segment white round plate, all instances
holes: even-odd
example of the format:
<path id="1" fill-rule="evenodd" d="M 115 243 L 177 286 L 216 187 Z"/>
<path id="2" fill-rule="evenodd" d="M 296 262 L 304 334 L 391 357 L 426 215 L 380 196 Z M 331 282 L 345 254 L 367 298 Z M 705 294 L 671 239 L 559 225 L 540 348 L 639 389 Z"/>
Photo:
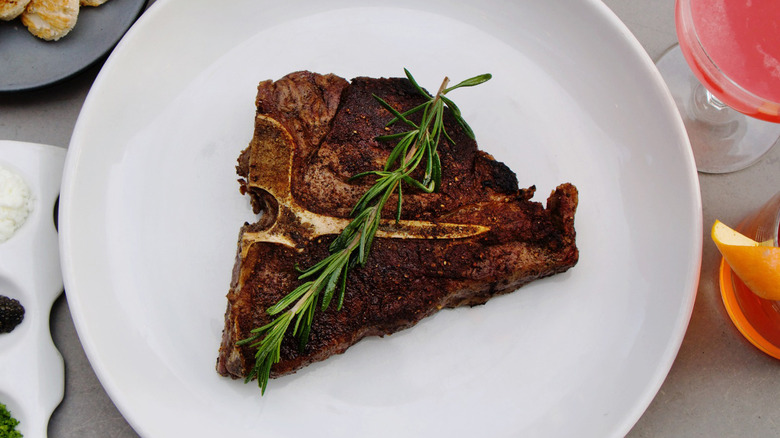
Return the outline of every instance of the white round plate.
<path id="1" fill-rule="evenodd" d="M 219 7 L 207 0 L 170 0 L 154 4 L 118 45 L 95 82 L 74 130 L 63 181 L 60 240 L 68 302 L 86 353 L 108 393 L 138 433 L 146 437 L 260 435 L 267 437 L 306 436 L 502 436 L 618 437 L 626 433 L 649 405 L 676 357 L 692 311 L 701 260 L 702 228 L 698 180 L 682 123 L 657 70 L 631 34 L 603 4 L 594 0 L 464 1 L 301 1 L 236 0 Z M 559 182 L 573 182 L 581 192 L 576 221 L 581 258 L 576 268 L 475 308 L 443 311 L 408 330 L 389 337 L 363 340 L 344 354 L 272 382 L 262 399 L 256 386 L 218 376 L 215 367 L 239 226 L 254 219 L 247 200 L 239 194 L 234 168 L 238 155 L 252 137 L 256 83 L 302 69 L 344 76 L 401 76 L 406 66 L 426 88 L 435 88 L 446 74 L 455 82 L 486 71 L 495 75 L 489 83 L 451 94 L 474 129 L 480 146 L 515 170 L 521 186 L 536 185 L 541 201 Z"/>

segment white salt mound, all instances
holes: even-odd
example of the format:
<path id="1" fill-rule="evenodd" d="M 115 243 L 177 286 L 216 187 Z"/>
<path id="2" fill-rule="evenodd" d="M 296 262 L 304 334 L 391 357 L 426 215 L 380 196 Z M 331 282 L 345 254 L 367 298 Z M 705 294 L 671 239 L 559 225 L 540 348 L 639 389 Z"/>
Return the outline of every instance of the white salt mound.
<path id="1" fill-rule="evenodd" d="M 26 220 L 33 207 L 33 201 L 30 190 L 20 175 L 0 165 L 0 243 L 4 242 L 12 237 L 14 233 Z"/>

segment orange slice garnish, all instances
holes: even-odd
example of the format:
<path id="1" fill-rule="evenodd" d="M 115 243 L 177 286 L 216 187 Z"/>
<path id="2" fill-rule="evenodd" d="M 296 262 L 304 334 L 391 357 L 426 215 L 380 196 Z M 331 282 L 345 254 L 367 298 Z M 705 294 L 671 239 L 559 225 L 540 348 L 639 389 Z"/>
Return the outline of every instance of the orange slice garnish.
<path id="1" fill-rule="evenodd" d="M 734 230 L 721 222 L 716 220 L 712 228 L 711 235 L 714 242 L 727 263 L 733 271 L 745 284 L 751 291 L 762 298 L 770 300 L 780 300 L 780 247 L 765 246 Z"/>

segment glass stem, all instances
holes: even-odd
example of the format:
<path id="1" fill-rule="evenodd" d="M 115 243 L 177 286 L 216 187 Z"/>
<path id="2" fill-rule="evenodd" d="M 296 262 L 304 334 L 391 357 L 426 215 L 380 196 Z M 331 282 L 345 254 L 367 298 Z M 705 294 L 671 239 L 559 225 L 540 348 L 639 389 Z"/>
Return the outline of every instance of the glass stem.
<path id="1" fill-rule="evenodd" d="M 713 94 L 708 90 L 706 90 L 706 98 L 708 103 L 713 106 L 720 110 L 727 108 L 727 105 L 725 104 L 721 101 Z M 704 88 L 703 85 L 702 88 Z"/>
<path id="2" fill-rule="evenodd" d="M 692 113 L 693 119 L 715 125 L 722 125 L 734 121 L 736 117 L 735 112 L 722 102 L 702 85 L 699 82 L 695 87 L 691 96 L 691 103 L 690 108 Z"/>

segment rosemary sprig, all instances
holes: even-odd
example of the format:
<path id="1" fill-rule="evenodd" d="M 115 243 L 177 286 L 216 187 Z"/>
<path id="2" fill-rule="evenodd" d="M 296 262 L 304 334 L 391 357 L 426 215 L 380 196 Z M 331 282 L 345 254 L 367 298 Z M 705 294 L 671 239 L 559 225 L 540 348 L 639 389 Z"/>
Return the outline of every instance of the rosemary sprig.
<path id="1" fill-rule="evenodd" d="M 308 341 L 315 310 L 319 301 L 321 310 L 325 311 L 336 297 L 338 311 L 343 306 L 348 270 L 366 263 L 374 237 L 380 224 L 382 211 L 392 194 L 397 193 L 396 222 L 401 216 L 404 184 L 428 193 L 438 190 L 441 182 L 441 162 L 437 149 L 442 136 L 453 142 L 444 127 L 444 108 L 448 108 L 470 138 L 474 138 L 473 132 L 462 116 L 459 108 L 445 95 L 458 88 L 476 86 L 490 79 L 490 74 L 478 75 L 448 88 L 449 79 L 445 77 L 437 93 L 432 96 L 419 85 L 408 70 L 404 69 L 407 78 L 420 94 L 426 97 L 427 102 L 402 113 L 374 94 L 375 99 L 394 116 L 386 126 L 401 122 L 409 127 L 409 131 L 377 137 L 379 141 L 397 140 L 397 144 L 391 152 L 383 169 L 356 174 L 352 179 L 373 175 L 377 179 L 359 200 L 351 212 L 352 220 L 329 246 L 330 256 L 300 272 L 298 280 L 307 280 L 268 309 L 267 313 L 275 318 L 270 323 L 252 330 L 251 337 L 238 341 L 237 345 L 247 344 L 257 349 L 254 366 L 246 378 L 246 383 L 256 378 L 262 394 L 266 391 L 272 365 L 280 360 L 282 342 L 292 323 L 292 334 L 299 339 L 299 348 L 303 350 Z M 425 169 L 420 180 L 414 178 L 412 174 L 421 164 Z M 419 124 L 410 120 L 410 115 L 422 113 Z"/>

